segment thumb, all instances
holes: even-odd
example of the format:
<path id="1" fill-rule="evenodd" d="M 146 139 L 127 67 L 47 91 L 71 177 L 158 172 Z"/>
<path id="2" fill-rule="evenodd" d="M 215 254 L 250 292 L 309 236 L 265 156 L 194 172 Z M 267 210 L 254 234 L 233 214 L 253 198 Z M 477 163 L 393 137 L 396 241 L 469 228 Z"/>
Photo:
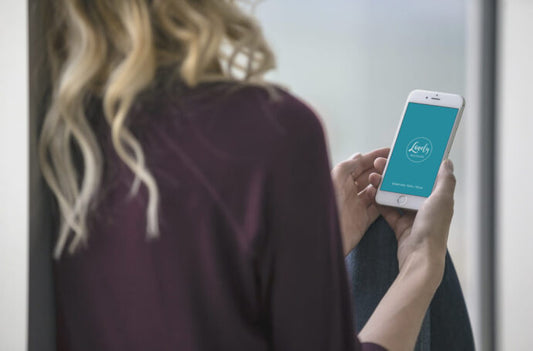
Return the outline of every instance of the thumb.
<path id="1" fill-rule="evenodd" d="M 443 194 L 453 195 L 455 188 L 456 183 L 456 179 L 453 172 L 453 165 L 452 161 L 447 159 L 442 163 L 437 176 L 436 181 L 434 193 Z"/>

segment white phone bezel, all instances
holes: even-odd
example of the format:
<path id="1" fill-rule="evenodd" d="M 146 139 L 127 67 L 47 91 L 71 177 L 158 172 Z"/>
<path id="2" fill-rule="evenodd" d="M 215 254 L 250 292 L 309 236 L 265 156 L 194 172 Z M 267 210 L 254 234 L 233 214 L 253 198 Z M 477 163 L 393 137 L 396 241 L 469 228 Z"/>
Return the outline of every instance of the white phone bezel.
<path id="1" fill-rule="evenodd" d="M 465 104 L 464 98 L 461 95 L 438 92 L 422 90 L 413 90 L 408 97 L 403 110 L 401 119 L 392 143 L 390 154 L 391 155 L 404 119 L 408 104 L 412 102 L 429 105 L 457 108 L 458 112 L 449 138 L 448 143 L 441 162 L 448 156 L 452 144 L 459 124 L 461 119 Z M 388 159 L 383 176 L 378 188 L 375 199 L 378 204 L 412 210 L 418 210 L 425 201 L 426 197 L 417 196 L 399 193 L 384 191 L 380 189 L 389 164 Z"/>

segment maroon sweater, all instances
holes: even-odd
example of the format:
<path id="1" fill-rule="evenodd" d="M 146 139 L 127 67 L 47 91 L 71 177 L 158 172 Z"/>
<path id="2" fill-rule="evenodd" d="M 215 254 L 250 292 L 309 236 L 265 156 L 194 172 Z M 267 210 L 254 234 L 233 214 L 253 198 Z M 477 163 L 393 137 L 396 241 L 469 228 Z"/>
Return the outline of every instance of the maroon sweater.
<path id="1" fill-rule="evenodd" d="M 283 91 L 279 100 L 271 100 L 263 89 L 247 87 L 232 92 L 227 82 L 187 90 L 173 89 L 147 94 L 132 108 L 129 119 L 130 128 L 142 144 L 147 164 L 158 184 L 160 195 L 160 238 L 148 241 L 145 234 L 146 190 L 142 186 L 137 198 L 127 198 L 134 177 L 114 153 L 101 111 L 93 110 L 88 113 L 101 142 L 105 159 L 104 185 L 89 219 L 89 244 L 72 256 L 66 255 L 56 264 L 59 349 L 71 351 L 200 350 L 256 351 L 267 350 L 384 350 L 379 346 L 359 343 L 352 325 L 352 312 L 335 201 L 324 134 L 318 118 L 305 104 Z"/>

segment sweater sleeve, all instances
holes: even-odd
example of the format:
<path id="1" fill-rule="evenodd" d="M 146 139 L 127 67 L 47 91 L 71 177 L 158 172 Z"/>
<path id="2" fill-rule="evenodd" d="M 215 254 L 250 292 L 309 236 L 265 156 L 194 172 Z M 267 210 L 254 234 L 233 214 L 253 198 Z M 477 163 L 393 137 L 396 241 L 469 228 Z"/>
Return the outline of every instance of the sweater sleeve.
<path id="1" fill-rule="evenodd" d="M 323 130 L 317 116 L 299 101 L 291 97 L 285 97 L 275 116 L 284 131 L 282 138 L 275 148 L 269 167 L 267 198 L 268 228 L 262 269 L 265 282 L 272 344 L 272 350 L 385 350 L 378 345 L 360 344 L 352 325 L 352 311 L 333 187 L 330 175 L 330 167 Z"/>

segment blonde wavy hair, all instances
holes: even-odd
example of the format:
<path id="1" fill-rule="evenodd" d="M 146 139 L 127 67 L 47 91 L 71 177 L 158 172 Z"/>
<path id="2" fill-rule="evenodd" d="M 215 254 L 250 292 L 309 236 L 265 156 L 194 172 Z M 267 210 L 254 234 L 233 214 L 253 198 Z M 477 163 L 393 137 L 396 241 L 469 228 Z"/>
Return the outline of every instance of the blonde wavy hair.
<path id="1" fill-rule="evenodd" d="M 231 0 L 46 0 L 44 23 L 47 35 L 47 65 L 50 77 L 50 99 L 44 119 L 39 142 L 39 158 L 42 172 L 57 201 L 61 215 L 59 233 L 53 256 L 58 259 L 67 248 L 71 254 L 87 241 L 87 217 L 102 182 L 103 164 L 102 154 L 96 135 L 89 125 L 86 114 L 86 106 L 89 98 L 96 97 L 101 101 L 106 121 L 110 129 L 114 150 L 135 176 L 130 195 L 135 195 L 142 184 L 147 188 L 149 197 L 146 212 L 148 237 L 159 236 L 158 212 L 159 194 L 155 179 L 146 165 L 142 147 L 125 123 L 129 110 L 137 96 L 151 87 L 160 68 L 176 69 L 178 79 L 191 87 L 206 81 L 229 80 L 261 85 L 263 74 L 274 67 L 274 57 L 262 34 L 259 25 L 239 2 Z M 83 162 L 83 174 L 77 174 L 73 158 L 73 143 L 80 150 Z"/>

